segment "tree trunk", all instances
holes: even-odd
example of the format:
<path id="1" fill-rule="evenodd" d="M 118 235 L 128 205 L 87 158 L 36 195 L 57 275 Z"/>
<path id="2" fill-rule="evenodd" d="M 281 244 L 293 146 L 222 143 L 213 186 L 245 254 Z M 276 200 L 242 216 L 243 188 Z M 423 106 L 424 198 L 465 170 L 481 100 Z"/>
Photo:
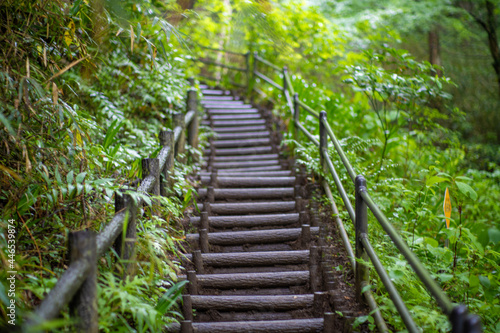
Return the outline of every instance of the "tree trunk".
<path id="1" fill-rule="evenodd" d="M 493 63 L 492 64 L 496 73 L 498 85 L 498 93 L 500 97 L 500 50 L 496 32 L 495 8 L 494 2 L 490 1 L 486 1 L 485 3 L 487 14 L 486 26 L 486 30 L 488 35 L 489 48 L 493 59 Z"/>
<path id="2" fill-rule="evenodd" d="M 429 62 L 433 65 L 442 66 L 440 51 L 439 33 L 438 28 L 439 27 L 435 26 L 429 31 L 428 35 L 429 55 Z M 443 73 L 442 74 L 442 70 L 438 69 L 439 70 L 433 70 L 433 74 L 436 74 L 441 77 Z"/>

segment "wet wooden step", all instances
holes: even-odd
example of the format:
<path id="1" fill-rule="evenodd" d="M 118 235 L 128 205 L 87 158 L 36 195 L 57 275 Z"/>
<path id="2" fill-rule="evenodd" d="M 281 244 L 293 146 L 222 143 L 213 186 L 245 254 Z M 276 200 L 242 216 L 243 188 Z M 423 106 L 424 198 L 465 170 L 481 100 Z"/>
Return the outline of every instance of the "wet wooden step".
<path id="1" fill-rule="evenodd" d="M 224 174 L 218 175 L 215 186 L 224 187 L 274 187 L 291 186 L 295 185 L 296 177 L 236 177 L 226 176 Z"/>
<path id="2" fill-rule="evenodd" d="M 250 333 L 302 333 L 323 332 L 324 324 L 325 320 L 322 318 L 311 318 L 307 319 L 278 320 L 260 321 L 250 321 L 228 322 L 197 322 L 185 321 L 180 324 L 175 324 L 169 325 L 166 329 L 167 332 L 180 332 L 182 324 L 184 332 L 211 333 Z M 333 314 L 329 314 L 333 321 Z"/>
<path id="3" fill-rule="evenodd" d="M 282 169 L 283 168 L 279 165 L 270 165 L 272 166 L 268 166 L 248 167 L 231 168 L 223 169 L 220 170 L 226 170 L 232 172 L 246 172 L 265 171 L 277 171 Z"/>
<path id="4" fill-rule="evenodd" d="M 212 146 L 216 148 L 214 149 L 223 148 L 230 148 L 249 147 L 264 146 L 272 144 L 270 138 L 256 138 L 254 139 L 250 139 L 230 140 L 217 140 L 213 141 Z"/>
<path id="5" fill-rule="evenodd" d="M 211 89 L 202 89 L 202 94 L 206 96 L 207 95 L 214 95 L 218 96 L 223 95 L 230 95 L 230 91 L 226 91 Z"/>
<path id="6" fill-rule="evenodd" d="M 271 134 L 270 133 L 270 132 L 266 130 L 267 131 L 247 132 L 234 132 L 220 133 L 216 133 L 216 138 L 222 140 L 230 140 L 228 139 L 235 140 L 239 139 L 256 138 L 269 138 Z"/>
<path id="7" fill-rule="evenodd" d="M 255 147 L 233 148 L 215 148 L 215 155 L 218 156 L 225 156 L 246 155 L 252 155 L 265 154 L 272 153 L 272 147 L 268 146 L 263 146 L 261 147 Z M 208 150 L 204 150 L 205 155 L 209 155 L 211 151 L 210 149 L 206 149 Z"/>
<path id="8" fill-rule="evenodd" d="M 298 240 L 301 235 L 304 228 L 289 228 L 285 229 L 260 230 L 248 231 L 242 231 L 220 232 L 208 233 L 208 240 L 210 244 L 215 245 L 227 246 L 230 245 L 253 244 L 281 243 Z M 199 234 L 187 234 L 185 239 L 189 242 L 195 243 L 199 241 Z M 310 232 L 312 236 L 319 234 L 319 227 L 310 227 Z"/>
<path id="9" fill-rule="evenodd" d="M 262 131 L 267 130 L 267 126 L 265 125 L 258 125 L 254 126 L 247 126 L 227 127 L 219 127 L 213 126 L 212 130 L 217 133 L 236 132 L 245 132 L 258 131 Z"/>
<path id="10" fill-rule="evenodd" d="M 209 216 L 208 218 L 209 226 L 215 228 L 223 228 L 246 227 L 255 227 L 278 226 L 283 226 L 298 223 L 299 221 L 299 213 L 290 213 L 288 214 L 273 214 L 230 216 Z M 193 216 L 188 219 L 193 226 L 200 226 L 200 216 Z"/>
<path id="11" fill-rule="evenodd" d="M 307 284 L 309 280 L 310 271 L 292 271 L 290 272 L 278 272 L 256 273 L 243 273 L 221 274 L 196 274 L 196 282 L 199 288 L 234 289 L 263 288 L 272 288 L 294 286 Z M 179 276 L 179 280 L 186 280 L 187 276 Z"/>
<path id="12" fill-rule="evenodd" d="M 286 177 L 292 175 L 292 171 L 290 170 L 271 171 L 271 172 L 267 171 L 245 172 L 230 172 L 226 170 L 222 169 L 218 171 L 218 175 L 222 176 L 231 177 L 255 177 L 253 176 L 260 177 Z M 200 174 L 202 181 L 205 182 L 205 179 L 208 183 L 207 177 L 210 177 L 211 173 L 206 171 L 201 171 Z"/>
<path id="13" fill-rule="evenodd" d="M 258 110 L 259 109 L 251 108 L 249 109 L 230 110 L 224 109 L 210 109 L 206 110 L 207 112 L 210 116 L 215 115 L 231 115 L 231 114 L 235 115 L 254 114 L 260 114 Z"/>
<path id="14" fill-rule="evenodd" d="M 222 162 L 226 161 L 230 162 L 237 161 L 246 161 L 267 160 L 278 160 L 280 155 L 276 154 L 260 154 L 258 155 L 245 155 L 223 156 L 215 156 L 212 160 L 215 162 Z"/>
<path id="15" fill-rule="evenodd" d="M 237 161 L 233 162 L 227 161 L 209 163 L 211 164 L 209 165 L 218 170 L 247 167 L 257 167 L 275 165 L 280 165 L 280 162 L 277 160 L 259 160 L 255 161 Z"/>
<path id="16" fill-rule="evenodd" d="M 256 199 L 267 199 L 288 198 L 292 198 L 294 195 L 294 187 L 288 188 L 256 188 L 234 189 L 222 189 L 218 188 L 214 189 L 214 196 L 215 200 L 228 199 L 237 199 L 241 200 Z M 204 188 L 197 191 L 198 198 L 202 199 L 207 196 L 207 189 Z"/>
<path id="17" fill-rule="evenodd" d="M 266 121 L 263 119 L 256 119 L 252 120 L 215 120 L 210 123 L 214 127 L 235 127 L 248 126 L 252 126 L 265 125 Z"/>
<path id="18" fill-rule="evenodd" d="M 296 251 L 279 251 L 257 252 L 227 253 L 201 253 L 202 265 L 214 267 L 241 267 L 264 266 L 303 264 L 308 262 L 309 258 L 309 250 L 300 250 Z M 186 259 L 192 261 L 192 254 L 185 255 Z"/>
<path id="19" fill-rule="evenodd" d="M 211 115 L 210 117 L 212 121 L 223 120 L 239 120 L 258 119 L 262 119 L 261 115 L 257 113 L 253 114 L 238 114 L 218 115 Z"/>
<path id="20" fill-rule="evenodd" d="M 193 308 L 201 310 L 206 310 L 210 309 L 239 311 L 246 310 L 258 310 L 262 311 L 266 310 L 283 311 L 312 307 L 314 299 L 314 294 L 304 294 L 302 295 L 270 295 L 248 296 L 219 296 L 197 295 L 191 295 L 191 299 Z"/>

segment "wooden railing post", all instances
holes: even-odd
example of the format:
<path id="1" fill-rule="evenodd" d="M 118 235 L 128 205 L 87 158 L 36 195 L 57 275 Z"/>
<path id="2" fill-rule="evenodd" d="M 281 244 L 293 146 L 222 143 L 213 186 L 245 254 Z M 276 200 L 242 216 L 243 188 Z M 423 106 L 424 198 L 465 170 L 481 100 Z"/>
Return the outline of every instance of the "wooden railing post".
<path id="1" fill-rule="evenodd" d="M 90 267 L 87 277 L 70 302 L 70 311 L 78 317 L 77 329 L 79 332 L 98 333 L 97 282 L 97 268 L 96 245 L 96 234 L 92 231 L 78 231 L 69 233 L 69 250 L 70 264 L 80 260 L 84 260 L 88 262 Z"/>
<path id="2" fill-rule="evenodd" d="M 186 163 L 185 151 L 185 121 L 184 114 L 180 113 L 174 113 L 173 116 L 173 125 L 174 129 L 177 127 L 181 127 L 181 132 L 178 140 L 176 144 L 175 145 L 175 156 L 180 162 L 185 163 Z M 184 155 L 181 159 L 179 155 Z"/>
<path id="3" fill-rule="evenodd" d="M 173 186 L 173 179 L 171 176 L 174 166 L 174 131 L 170 130 L 160 131 L 159 134 L 159 142 L 162 147 L 169 147 L 169 153 L 163 170 L 160 170 L 160 194 L 163 196 L 167 196 L 169 192 L 168 190 Z"/>
<path id="4" fill-rule="evenodd" d="M 114 244 L 115 250 L 120 258 L 125 262 L 123 276 L 124 280 L 128 276 L 133 276 L 135 273 L 135 264 L 129 261 L 134 260 L 135 253 L 136 231 L 136 220 L 137 206 L 131 196 L 127 194 L 119 192 L 115 192 L 115 214 L 124 209 L 127 211 L 128 217 L 125 221 L 126 225 L 126 230 L 125 235 L 122 231 L 118 236 Z"/>
<path id="5" fill-rule="evenodd" d="M 367 217 L 368 219 L 367 210 L 367 206 L 360 193 L 367 190 L 366 185 L 366 180 L 363 175 L 358 175 L 355 180 L 355 233 L 356 255 L 356 259 L 361 259 L 365 262 L 369 262 L 369 258 L 363 246 L 361 239 L 362 234 L 368 234 Z M 362 287 L 369 284 L 369 270 L 368 266 L 356 260 L 355 281 L 356 298 L 360 303 L 363 299 L 362 294 Z"/>
<path id="6" fill-rule="evenodd" d="M 188 144 L 195 149 L 198 148 L 199 119 L 198 108 L 197 91 L 194 89 L 189 89 L 187 93 L 187 108 L 186 112 L 194 111 L 195 113 L 189 125 L 188 134 Z M 194 162 L 198 162 L 199 158 L 196 154 L 192 156 Z"/>

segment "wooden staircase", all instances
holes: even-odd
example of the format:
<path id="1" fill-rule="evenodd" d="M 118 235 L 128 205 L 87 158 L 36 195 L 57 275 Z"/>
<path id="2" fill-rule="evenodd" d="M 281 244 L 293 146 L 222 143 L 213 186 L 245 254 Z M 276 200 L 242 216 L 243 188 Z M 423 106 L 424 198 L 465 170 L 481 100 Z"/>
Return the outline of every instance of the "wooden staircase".
<path id="1" fill-rule="evenodd" d="M 202 104 L 206 111 L 206 116 L 202 124 L 210 126 L 217 135 L 210 141 L 210 148 L 204 151 L 206 163 L 200 175 L 202 188 L 198 189 L 198 204 L 199 216 L 190 216 L 188 227 L 197 232 L 186 234 L 192 253 L 186 255 L 184 266 L 187 272 L 179 279 L 188 279 L 189 283 L 183 298 L 183 312 L 185 320 L 179 325 L 170 326 L 167 330 L 186 332 L 331 332 L 338 331 L 339 323 L 334 311 L 328 290 L 331 285 L 330 276 L 323 259 L 318 215 L 308 211 L 311 188 L 306 185 L 306 176 L 281 155 L 277 134 L 272 131 L 271 122 L 257 109 L 232 96 L 226 91 L 204 88 Z"/>

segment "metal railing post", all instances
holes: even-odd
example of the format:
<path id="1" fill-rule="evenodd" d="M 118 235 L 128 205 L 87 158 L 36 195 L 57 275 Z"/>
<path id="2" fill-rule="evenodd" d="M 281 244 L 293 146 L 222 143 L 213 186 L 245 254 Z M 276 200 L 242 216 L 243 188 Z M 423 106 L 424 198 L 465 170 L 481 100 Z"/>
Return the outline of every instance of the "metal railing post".
<path id="1" fill-rule="evenodd" d="M 287 90 L 288 92 L 288 87 L 286 78 L 287 72 L 288 71 L 287 66 L 284 66 L 282 71 L 283 79 L 283 94 L 286 95 Z"/>
<path id="2" fill-rule="evenodd" d="M 325 121 L 326 123 L 326 119 L 327 115 L 325 111 L 324 110 L 320 112 L 319 123 L 320 140 L 319 140 L 320 162 L 323 171 L 327 170 L 326 169 L 326 161 L 324 157 L 324 154 L 328 154 L 328 141 L 326 128 L 324 124 Z"/>
<path id="3" fill-rule="evenodd" d="M 294 116 L 293 114 L 294 124 L 294 138 L 297 142 L 299 138 L 299 131 L 298 124 L 300 120 L 300 109 L 298 93 L 295 93 L 293 98 Z"/>
<path id="4" fill-rule="evenodd" d="M 251 71 L 250 64 L 250 56 L 251 54 L 249 50 L 246 54 L 245 52 L 246 70 L 246 81 L 247 95 L 250 94 L 250 69 Z"/>
<path id="5" fill-rule="evenodd" d="M 366 180 L 363 175 L 358 175 L 355 180 L 355 233 L 356 255 L 356 259 L 360 259 L 368 263 L 369 258 L 363 246 L 361 238 L 362 234 L 368 234 L 367 217 L 367 206 L 360 194 L 360 192 L 366 192 Z M 356 266 L 355 287 L 357 300 L 361 302 L 363 298 L 362 295 L 362 289 L 365 284 L 369 284 L 369 270 L 368 266 L 356 260 Z"/>

